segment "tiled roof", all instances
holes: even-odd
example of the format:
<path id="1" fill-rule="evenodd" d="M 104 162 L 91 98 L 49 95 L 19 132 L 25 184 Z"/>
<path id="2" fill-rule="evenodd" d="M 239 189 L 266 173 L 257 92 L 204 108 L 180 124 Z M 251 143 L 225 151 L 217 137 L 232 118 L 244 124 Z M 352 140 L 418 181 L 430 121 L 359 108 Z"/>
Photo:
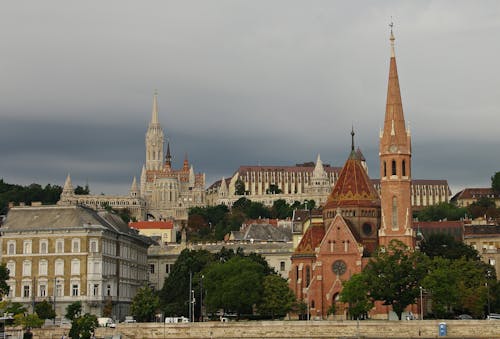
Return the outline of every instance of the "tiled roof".
<path id="1" fill-rule="evenodd" d="M 465 228 L 465 237 L 484 236 L 488 235 L 490 236 L 494 236 L 496 237 L 500 236 L 500 225 L 466 225 Z"/>
<path id="2" fill-rule="evenodd" d="M 131 222 L 129 223 L 129 227 L 137 229 L 173 229 L 173 221 L 140 221 L 138 222 Z"/>
<path id="3" fill-rule="evenodd" d="M 368 207 L 373 206 L 375 207 L 380 206 L 380 201 L 379 196 L 369 178 L 366 172 L 356 151 L 352 151 L 350 157 L 346 162 L 331 193 L 330 194 L 326 203 L 324 209 L 331 209 L 343 206 L 363 206 Z"/>
<path id="4" fill-rule="evenodd" d="M 321 223 L 319 224 L 314 224 L 309 227 L 303 236 L 301 240 L 294 253 L 295 254 L 314 254 L 315 249 L 321 242 L 325 234 L 325 230 L 323 224 Z"/>
<path id="5" fill-rule="evenodd" d="M 459 199 L 478 199 L 484 197 L 496 198 L 500 198 L 500 194 L 499 193 L 495 193 L 491 188 L 467 188 L 454 195 L 451 200 L 455 201 Z"/>

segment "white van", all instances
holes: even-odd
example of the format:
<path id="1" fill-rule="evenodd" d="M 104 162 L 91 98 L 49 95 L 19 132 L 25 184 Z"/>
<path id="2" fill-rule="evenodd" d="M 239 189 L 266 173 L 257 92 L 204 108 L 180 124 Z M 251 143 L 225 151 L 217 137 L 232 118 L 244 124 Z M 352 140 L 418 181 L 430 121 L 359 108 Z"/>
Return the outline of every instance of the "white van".
<path id="1" fill-rule="evenodd" d="M 183 316 L 179 317 L 166 317 L 165 319 L 165 323 L 188 323 L 189 321 L 189 319 Z"/>
<path id="2" fill-rule="evenodd" d="M 100 327 L 108 327 L 112 328 L 116 327 L 116 326 L 112 318 L 106 317 L 101 317 L 97 319 Z"/>

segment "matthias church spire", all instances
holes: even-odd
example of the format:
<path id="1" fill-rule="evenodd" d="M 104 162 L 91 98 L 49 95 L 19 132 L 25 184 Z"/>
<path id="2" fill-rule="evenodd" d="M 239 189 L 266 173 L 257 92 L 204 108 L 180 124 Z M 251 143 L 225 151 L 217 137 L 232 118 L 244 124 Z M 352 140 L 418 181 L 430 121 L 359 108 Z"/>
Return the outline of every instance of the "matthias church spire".
<path id="1" fill-rule="evenodd" d="M 159 170 L 162 168 L 163 156 L 164 132 L 159 122 L 158 95 L 155 90 L 153 97 L 153 102 L 152 115 L 146 135 L 145 141 L 146 147 L 146 170 Z"/>

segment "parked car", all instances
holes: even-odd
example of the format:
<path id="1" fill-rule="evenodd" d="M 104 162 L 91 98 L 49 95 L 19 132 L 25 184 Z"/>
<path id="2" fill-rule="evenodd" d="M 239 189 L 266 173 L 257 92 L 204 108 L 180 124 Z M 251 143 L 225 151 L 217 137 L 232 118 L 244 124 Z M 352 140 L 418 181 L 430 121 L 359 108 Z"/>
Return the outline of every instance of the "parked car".
<path id="1" fill-rule="evenodd" d="M 456 318 L 456 319 L 463 320 L 469 320 L 473 319 L 473 317 L 467 314 L 460 314 L 462 315 L 458 315 Z"/>
<path id="2" fill-rule="evenodd" d="M 124 322 L 125 323 L 136 323 L 136 321 L 133 316 L 126 316 Z"/>

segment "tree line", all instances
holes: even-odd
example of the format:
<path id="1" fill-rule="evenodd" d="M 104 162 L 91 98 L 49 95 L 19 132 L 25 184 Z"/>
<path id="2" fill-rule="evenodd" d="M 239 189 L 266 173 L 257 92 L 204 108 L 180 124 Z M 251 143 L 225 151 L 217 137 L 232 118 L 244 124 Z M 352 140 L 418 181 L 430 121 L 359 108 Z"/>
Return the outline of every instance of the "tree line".
<path id="1" fill-rule="evenodd" d="M 235 202 L 230 209 L 225 205 L 221 205 L 204 207 L 194 207 L 189 210 L 187 228 L 187 235 L 190 241 L 200 241 L 223 240 L 225 235 L 232 231 L 236 231 L 240 229 L 243 222 L 248 219 L 269 218 L 275 218 L 282 219 L 291 218 L 295 209 L 314 209 L 316 204 L 314 200 L 309 200 L 302 203 L 296 201 L 292 204 L 288 204 L 285 200 L 281 199 L 276 200 L 270 208 L 259 202 L 254 202 L 244 197 L 242 197 Z"/>
<path id="2" fill-rule="evenodd" d="M 33 183 L 26 186 L 6 183 L 3 179 L 0 179 L 0 214 L 6 214 L 8 210 L 8 206 L 10 202 L 17 204 L 23 202 L 30 205 L 33 202 L 40 202 L 43 204 L 54 204 L 59 201 L 62 190 L 62 186 L 48 184 L 43 187 L 39 184 Z M 75 189 L 75 194 L 89 194 L 89 190 L 88 186 L 83 187 L 78 185 Z"/>

